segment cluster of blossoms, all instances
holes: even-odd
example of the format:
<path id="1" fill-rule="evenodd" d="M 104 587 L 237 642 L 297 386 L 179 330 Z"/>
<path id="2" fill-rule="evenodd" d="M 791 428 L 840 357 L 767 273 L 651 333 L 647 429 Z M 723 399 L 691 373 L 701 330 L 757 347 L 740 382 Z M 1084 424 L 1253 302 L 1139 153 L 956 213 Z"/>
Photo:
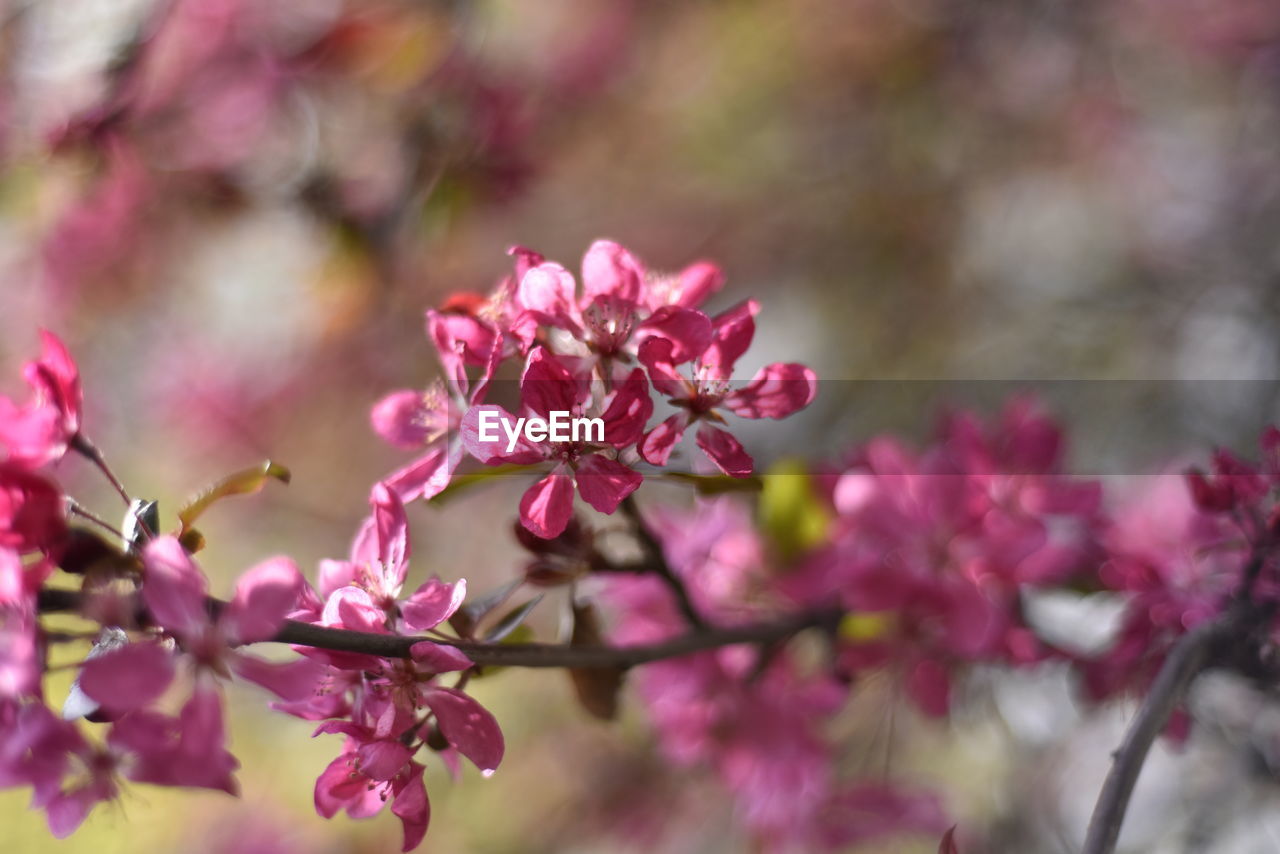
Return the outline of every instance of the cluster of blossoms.
<path id="1" fill-rule="evenodd" d="M 723 284 L 722 272 L 703 261 L 667 277 L 651 273 L 627 249 L 603 239 L 590 246 L 583 259 L 581 290 L 569 271 L 528 248 L 512 248 L 516 269 L 488 295 L 464 294 L 453 297 L 443 310 L 427 312 L 427 328 L 446 376 L 426 391 L 404 390 L 390 394 L 373 407 L 373 429 L 393 444 L 424 450 L 421 456 L 385 480 L 406 500 L 436 495 L 447 486 L 464 453 L 484 464 L 528 466 L 547 471 L 521 498 L 519 519 L 527 529 L 545 540 L 562 534 L 572 517 L 574 492 L 597 511 L 610 514 L 643 483 L 642 466 L 663 467 L 687 429 L 696 423 L 696 443 L 712 464 L 727 476 L 751 475 L 754 461 L 733 434 L 723 428 L 725 412 L 746 418 L 785 418 L 811 403 L 818 389 L 815 373 L 799 363 L 774 363 L 761 368 L 748 383 L 733 382 L 734 366 L 752 342 L 758 305 L 749 299 L 711 317 L 699 309 Z M 486 402 L 497 372 L 506 360 L 522 361 L 518 406 L 522 417 L 550 418 L 554 412 L 603 420 L 603 434 L 597 441 L 521 442 L 512 448 L 482 439 L 481 421 L 487 414 L 508 425 L 519 420 L 500 404 Z M 653 426 L 654 390 L 678 411 Z"/>
<path id="2" fill-rule="evenodd" d="M 400 602 L 410 549 L 403 507 L 396 495 L 380 484 L 372 491 L 373 512 L 359 531 L 349 561 L 325 561 L 320 568 L 318 593 L 310 588 L 291 559 L 276 556 L 243 572 L 228 603 L 209 598 L 208 580 L 190 553 L 195 540 L 151 530 L 155 522 L 132 509 L 126 528 L 135 531 L 120 547 L 68 525 L 68 510 L 88 516 L 64 495 L 48 470 L 72 448 L 102 465 L 102 457 L 81 431 L 81 392 L 77 368 L 58 339 L 45 332 L 43 356 L 25 366 L 32 397 L 23 404 L 0 398 L 0 606 L 0 778 L 6 786 L 27 786 L 58 837 L 74 831 L 96 803 L 118 797 L 122 780 L 236 792 L 236 760 L 226 748 L 221 682 L 240 678 L 264 687 L 280 698 L 276 707 L 305 719 L 324 721 L 316 732 L 346 735 L 344 751 L 316 782 L 316 809 L 327 817 L 342 809 L 356 817 L 374 814 L 390 799 L 403 824 L 406 851 L 419 844 L 428 824 L 428 804 L 417 749 L 429 745 L 454 769 L 461 754 L 488 773 L 501 761 L 504 741 L 492 716 L 460 690 L 436 684 L 437 675 L 470 669 L 472 661 L 452 647 L 423 639 L 402 660 L 305 648 L 305 657 L 274 663 L 241 651 L 240 646 L 274 639 L 289 617 L 330 627 L 380 633 L 428 631 L 454 615 L 465 596 L 465 584 L 431 580 Z M 76 637 L 43 628 L 38 617 L 46 581 L 59 569 L 83 577 L 79 612 L 100 627 L 60 716 L 48 706 L 42 685 L 53 644 Z M 77 724 L 80 717 L 105 726 L 100 743 L 90 740 Z"/>
<path id="3" fill-rule="evenodd" d="M 921 712 L 942 717 L 954 706 L 953 686 L 973 664 L 1028 667 L 1053 659 L 1075 665 L 1089 700 L 1146 688 L 1180 636 L 1246 603 L 1270 644 L 1277 603 L 1276 548 L 1280 530 L 1280 430 L 1266 431 L 1257 467 L 1219 451 L 1208 474 L 1155 478 L 1152 490 L 1117 508 L 1106 507 L 1100 484 L 1065 474 L 1062 430 L 1031 401 L 1018 398 L 989 422 L 962 411 L 945 416 L 935 439 L 917 450 L 889 436 L 870 440 L 837 463 L 747 479 L 756 466 L 726 418 L 785 418 L 814 400 L 817 377 L 800 363 L 774 363 L 737 382 L 732 371 L 751 343 L 758 306 L 749 300 L 712 315 L 701 308 L 724 284 L 718 268 L 699 262 L 671 276 L 652 273 L 616 242 L 598 241 L 584 255 L 581 280 L 529 249 L 513 249 L 514 269 L 489 295 L 460 294 L 427 314 L 427 332 L 444 370 L 431 389 L 391 392 L 372 408 L 375 432 L 420 455 L 374 485 L 347 559 L 321 561 L 313 588 L 289 557 L 270 557 L 241 574 L 229 601 L 216 600 L 195 557 L 204 540 L 189 524 L 213 499 L 256 490 L 275 467 L 236 474 L 180 511 L 178 530 L 165 534 L 148 503 L 131 500 L 83 429 L 78 367 L 56 337 L 44 332 L 42 355 L 26 365 L 27 398 L 0 401 L 0 784 L 26 787 L 58 836 L 74 831 L 96 803 L 117 798 L 122 780 L 236 792 L 223 712 L 223 683 L 244 679 L 273 693 L 272 707 L 343 738 L 341 749 L 314 784 L 317 813 L 367 818 L 388 806 L 402 824 L 406 852 L 421 843 L 430 817 L 423 771 L 435 757 L 456 775 L 466 758 L 487 776 L 501 763 L 506 745 L 496 719 L 464 690 L 487 663 L 533 661 L 568 668 L 586 711 L 612 718 L 625 672 L 643 663 L 633 682 L 672 764 L 711 769 L 762 851 L 835 850 L 902 831 L 942 834 L 948 822 L 938 799 L 915 788 L 848 775 L 836 720 L 868 673 L 886 673 Z M 468 600 L 466 582 L 428 578 L 406 595 L 411 550 L 405 504 L 441 495 L 465 464 L 476 474 L 531 474 L 512 525 L 529 557 L 509 585 Z M 1065 648 L 1035 624 L 1028 598 L 1046 590 L 1122 596 L 1125 610 L 1115 638 L 1098 652 Z M 109 527 L 63 493 L 52 471 L 70 453 L 100 468 L 130 507 L 123 527 L 108 540 L 72 520 Z M 539 601 L 531 598 L 482 630 L 481 625 L 522 586 L 567 588 L 573 636 L 559 645 L 502 643 Z M 686 508 L 640 507 L 631 497 L 647 478 L 667 475 L 687 432 L 711 474 L 681 480 L 722 492 Z M 595 433 L 486 439 L 484 423 L 555 419 L 557 413 L 600 422 Z M 60 714 L 45 695 L 52 650 L 92 639 Z M 622 511 L 643 557 L 624 561 L 596 531 L 575 498 L 598 513 Z M 266 640 L 290 644 L 298 655 L 284 662 L 259 658 L 243 648 Z M 70 610 L 93 625 L 90 633 L 57 630 L 43 617 Z M 1248 647 L 1257 655 L 1240 666 L 1268 667 L 1269 649 Z M 520 371 L 509 400 L 501 378 L 511 366 Z M 758 513 L 740 495 L 759 488 Z M 792 642 L 810 628 L 820 643 Z M 940 850 L 957 850 L 949 831 Z"/>

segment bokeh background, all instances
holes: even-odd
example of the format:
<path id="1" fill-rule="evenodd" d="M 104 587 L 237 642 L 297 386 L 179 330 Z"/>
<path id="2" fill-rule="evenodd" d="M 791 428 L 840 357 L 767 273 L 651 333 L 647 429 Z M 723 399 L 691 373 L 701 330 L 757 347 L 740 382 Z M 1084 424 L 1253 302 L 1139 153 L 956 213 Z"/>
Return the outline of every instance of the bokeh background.
<path id="1" fill-rule="evenodd" d="M 202 527 L 211 542 L 203 563 L 226 588 L 238 570 L 268 554 L 288 552 L 304 566 L 345 553 L 372 483 L 405 459 L 368 431 L 367 408 L 385 390 L 425 384 L 435 373 L 421 312 L 456 290 L 485 290 L 508 269 L 505 247 L 520 242 L 572 267 L 594 237 L 614 237 L 659 270 L 711 257 L 730 281 L 712 309 L 751 295 L 763 304 L 753 361 L 805 360 L 824 378 L 818 402 L 783 430 L 743 432 L 758 456 L 835 454 L 881 429 L 924 435 L 938 403 L 987 406 L 1028 387 L 1047 399 L 1072 430 L 1079 470 L 1109 478 L 1135 474 L 1214 443 L 1246 449 L 1277 408 L 1280 308 L 1280 9 L 1273 0 L 709 0 L 480 0 L 470 3 L 223 0 L 11 0 L 0 2 L 0 358 L 11 391 L 43 325 L 65 337 L 85 373 L 88 429 L 131 489 L 170 508 L 213 478 L 270 456 L 293 469 L 293 485 L 216 509 Z M 448 852 L 745 851 L 727 803 L 708 781 L 662 767 L 637 708 L 607 726 L 574 709 L 566 679 L 510 671 L 476 685 L 507 731 L 509 758 L 494 778 L 428 776 L 434 817 L 424 850 Z M 1077 711 L 1059 673 L 1007 679 L 978 675 L 955 721 L 923 724 L 872 683 L 848 714 L 849 767 L 937 785 L 960 822 L 987 830 L 991 852 L 1065 852 L 1075 845 L 1126 710 Z M 54 842 L 18 792 L 0 795 L 0 845 L 10 852 L 379 852 L 396 850 L 396 820 L 322 822 L 310 806 L 312 780 L 337 750 L 337 738 L 310 739 L 310 725 L 265 712 L 260 693 L 231 692 L 244 799 L 137 788 L 67 841 Z M 1267 852 L 1280 846 L 1273 773 L 1248 751 L 1280 730 L 1264 700 L 1227 685 L 1207 696 L 1221 719 L 1179 756 L 1159 754 L 1125 840 L 1135 852 Z M 519 485 L 503 485 L 413 513 L 416 575 L 466 576 L 480 588 L 509 579 L 517 564 L 508 524 Z M 111 494 L 71 461 L 59 474 L 83 502 L 114 514 Z M 557 631 L 553 602 L 537 618 L 544 635 Z"/>

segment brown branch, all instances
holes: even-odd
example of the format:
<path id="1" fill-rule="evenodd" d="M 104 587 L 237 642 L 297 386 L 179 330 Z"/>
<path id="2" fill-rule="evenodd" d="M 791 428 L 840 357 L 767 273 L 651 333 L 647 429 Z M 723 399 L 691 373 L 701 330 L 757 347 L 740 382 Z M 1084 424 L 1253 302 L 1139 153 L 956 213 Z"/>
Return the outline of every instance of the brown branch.
<path id="1" fill-rule="evenodd" d="M 412 645 L 426 641 L 457 647 L 478 665 L 541 668 L 625 668 L 659 660 L 675 658 L 736 644 L 764 645 L 780 642 L 812 627 L 833 632 L 841 616 L 835 609 L 792 614 L 773 621 L 693 631 L 662 642 L 633 646 L 575 646 L 539 643 L 502 644 L 361 632 L 288 620 L 271 642 L 397 658 L 409 656 Z M 64 589 L 44 589 L 39 592 L 38 606 L 42 612 L 78 612 L 86 598 L 78 592 Z M 209 599 L 210 610 L 215 612 L 226 604 L 219 600 Z M 138 604 L 139 624 L 146 624 L 145 612 Z"/>
<path id="2" fill-rule="evenodd" d="M 1171 649 L 1116 752 L 1112 767 L 1104 783 L 1089 824 L 1082 854 L 1113 854 L 1133 790 L 1154 741 L 1164 729 L 1174 711 L 1183 701 L 1194 679 L 1212 664 L 1218 651 L 1226 640 L 1243 641 L 1256 617 L 1253 610 L 1242 602 L 1215 619 L 1202 624 L 1181 637 Z"/>
<path id="3" fill-rule="evenodd" d="M 633 496 L 629 495 L 620 503 L 620 508 L 632 524 L 645 556 L 646 566 L 666 584 L 675 596 L 678 608 L 689 624 L 696 629 L 705 629 L 707 625 L 693 604 L 687 590 L 666 561 L 665 554 L 660 543 L 649 528 Z"/>

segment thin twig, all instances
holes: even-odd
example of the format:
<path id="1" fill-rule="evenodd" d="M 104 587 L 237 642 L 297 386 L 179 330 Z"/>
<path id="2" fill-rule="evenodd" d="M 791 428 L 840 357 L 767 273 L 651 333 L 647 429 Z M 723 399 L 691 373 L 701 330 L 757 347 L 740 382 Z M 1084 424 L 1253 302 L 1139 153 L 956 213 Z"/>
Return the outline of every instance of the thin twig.
<path id="1" fill-rule="evenodd" d="M 288 620 L 270 642 L 274 642 L 387 657 L 408 657 L 413 645 L 426 641 L 452 646 L 464 652 L 477 665 L 540 668 L 625 668 L 659 660 L 675 658 L 736 644 L 767 644 L 779 642 L 812 627 L 830 631 L 838 622 L 842 613 L 833 609 L 792 614 L 773 621 L 698 630 L 658 643 L 633 646 L 576 646 L 540 643 L 502 644 L 361 632 Z M 39 592 L 38 603 L 41 612 L 79 611 L 85 598 L 80 592 L 46 587 Z M 145 610 L 139 601 L 135 606 L 139 625 L 147 624 Z M 215 613 L 225 606 L 224 602 L 209 598 L 209 610 Z"/>
<path id="2" fill-rule="evenodd" d="M 649 528 L 633 496 L 629 495 L 620 503 L 620 508 L 632 524 L 636 535 L 644 552 L 649 570 L 659 577 L 670 588 L 676 599 L 676 604 L 688 623 L 696 629 L 705 629 L 707 625 L 693 604 L 687 590 L 668 564 L 661 544 Z"/>

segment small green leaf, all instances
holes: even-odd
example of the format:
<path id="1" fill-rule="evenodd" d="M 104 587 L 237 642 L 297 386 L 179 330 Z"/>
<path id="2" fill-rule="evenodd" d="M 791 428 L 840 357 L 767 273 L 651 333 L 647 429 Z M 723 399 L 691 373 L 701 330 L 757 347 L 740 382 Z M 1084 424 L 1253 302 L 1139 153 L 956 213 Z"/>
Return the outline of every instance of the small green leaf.
<path id="1" fill-rule="evenodd" d="M 179 533 L 187 531 L 195 521 L 214 503 L 224 498 L 236 495 L 252 494 L 261 490 L 269 479 L 274 479 L 286 484 L 291 481 L 291 472 L 285 467 L 269 460 L 259 465 L 238 471 L 214 483 L 186 502 L 178 511 L 180 526 Z"/>
<path id="2" fill-rule="evenodd" d="M 454 475 L 447 487 L 426 501 L 434 505 L 441 505 L 473 487 L 497 477 L 536 471 L 536 467 L 531 465 L 504 464 L 485 468 L 478 471 Z"/>
<path id="3" fill-rule="evenodd" d="M 485 634 L 485 641 L 492 643 L 496 643 L 501 641 L 519 627 L 536 606 L 544 597 L 540 594 L 522 605 L 509 611 L 498 623 Z"/>
<path id="4" fill-rule="evenodd" d="M 472 637 L 475 628 L 487 615 L 506 601 L 514 591 L 523 584 L 523 578 L 517 578 L 475 599 L 467 602 L 449 619 L 450 626 L 464 638 Z"/>
<path id="5" fill-rule="evenodd" d="M 746 477 L 733 477 L 725 475 L 705 475 L 677 472 L 669 472 L 657 476 L 664 480 L 693 486 L 699 495 L 715 495 L 740 492 L 760 492 L 764 485 L 761 477 L 754 475 Z"/>
<path id="6" fill-rule="evenodd" d="M 894 628 L 895 620 L 894 615 L 887 613 L 851 613 L 844 616 L 841 620 L 838 627 L 838 635 L 841 640 L 856 643 L 878 640 L 886 636 Z"/>
<path id="7" fill-rule="evenodd" d="M 784 460 L 772 467 L 764 476 L 758 511 L 761 528 L 767 535 L 778 555 L 785 560 L 794 558 L 822 542 L 826 535 L 831 521 L 831 512 L 814 490 L 812 480 L 803 463 L 798 460 Z"/>

